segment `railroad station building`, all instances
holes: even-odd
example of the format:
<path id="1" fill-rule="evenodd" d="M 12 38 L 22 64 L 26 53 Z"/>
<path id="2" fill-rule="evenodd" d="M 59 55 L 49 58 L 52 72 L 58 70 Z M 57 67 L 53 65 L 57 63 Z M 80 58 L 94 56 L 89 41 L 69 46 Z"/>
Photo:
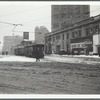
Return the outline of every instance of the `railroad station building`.
<path id="1" fill-rule="evenodd" d="M 66 53 L 77 54 L 90 54 L 90 53 L 94 54 L 98 54 L 99 53 L 100 55 L 100 15 L 92 17 L 90 17 L 88 18 L 75 23 L 67 27 L 62 28 L 55 31 L 50 32 L 45 35 L 45 53 L 49 54 L 54 53 L 59 53 L 61 51 L 65 51 Z"/>

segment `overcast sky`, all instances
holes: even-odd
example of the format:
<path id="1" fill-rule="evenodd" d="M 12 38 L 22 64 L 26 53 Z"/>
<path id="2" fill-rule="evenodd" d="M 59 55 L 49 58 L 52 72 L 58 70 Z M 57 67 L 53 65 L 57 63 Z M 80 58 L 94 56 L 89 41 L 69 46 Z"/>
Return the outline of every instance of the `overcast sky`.
<path id="1" fill-rule="evenodd" d="M 0 0 L 0 21 L 5 22 L 11 23 L 14 24 L 21 24 L 24 26 L 20 26 L 20 25 L 15 28 L 15 31 L 29 31 L 30 33 L 30 40 L 33 40 L 34 38 L 34 30 L 36 26 L 43 26 L 47 27 L 50 32 L 51 30 L 51 5 L 54 4 L 66 4 L 67 6 L 68 2 L 52 2 L 54 3 L 48 2 L 24 2 L 26 1 L 22 2 L 9 2 L 11 1 L 1 2 Z M 0 39 L 1 43 L 0 47 L 2 47 L 3 39 L 4 36 L 9 36 L 13 34 L 12 30 L 14 27 L 13 25 L 2 23 L 0 23 Z M 90 8 L 90 12 L 91 16 L 94 16 L 100 14 L 100 8 L 99 3 L 94 3 L 96 4 L 92 3 L 93 4 L 89 3 L 87 4 L 91 5 Z M 23 33 L 21 32 L 14 32 L 14 35 L 23 35 Z M 77 3 L 75 4 L 79 4 L 81 3 Z M 72 4 L 71 2 L 70 4 Z"/>

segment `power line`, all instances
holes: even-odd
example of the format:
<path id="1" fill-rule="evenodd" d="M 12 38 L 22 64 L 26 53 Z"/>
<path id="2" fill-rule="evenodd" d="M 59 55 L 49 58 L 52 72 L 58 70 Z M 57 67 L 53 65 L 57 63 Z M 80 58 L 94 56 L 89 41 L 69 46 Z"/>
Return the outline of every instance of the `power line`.
<path id="1" fill-rule="evenodd" d="M 0 28 L 4 29 L 2 28 L 8 28 L 12 26 L 8 26 L 6 27 L 3 26 L 1 27 Z"/>
<path id="2" fill-rule="evenodd" d="M 16 14 L 29 12 L 30 10 L 30 12 L 35 10 L 35 11 L 42 8 L 48 7 L 49 6 L 44 6 L 42 7 L 37 8 L 33 9 L 30 9 L 22 11 L 12 13 L 0 16 L 0 17 L 4 17 L 9 16 Z"/>
<path id="3" fill-rule="evenodd" d="M 11 25 L 16 26 L 21 25 L 22 27 L 22 24 L 15 24 L 6 22 L 0 21 L 0 23 L 8 24 Z"/>
<path id="4" fill-rule="evenodd" d="M 50 6 L 45 6 L 38 8 L 34 9 L 30 9 L 22 11 L 12 13 L 5 15 L 0 16 L 1 17 L 3 17 L 16 14 L 19 13 L 26 13 L 28 11 L 34 11 L 35 9 L 35 11 L 42 8 L 48 7 Z M 90 12 L 91 13 L 96 11 L 96 13 L 98 9 L 95 10 Z M 99 9 L 100 9 L 100 8 L 99 7 Z"/>
<path id="5" fill-rule="evenodd" d="M 15 24 L 11 23 L 0 21 L 0 23 L 9 24 L 9 25 L 13 25 Z"/>
<path id="6" fill-rule="evenodd" d="M 28 23 L 32 21 L 36 21 L 39 20 L 38 21 L 46 18 L 50 18 L 48 16 L 47 17 L 43 17 L 38 19 L 35 19 L 28 21 L 27 21 L 23 23 Z M 95 10 L 90 12 L 90 13 L 97 12 L 98 9 Z M 12 26 L 12 23 L 9 23 L 3 22 L 1 23 L 11 24 Z M 44 8 L 44 7 L 39 7 L 41 8 L 37 8 L 37 9 Z M 25 10 L 25 11 L 29 11 L 30 9 L 29 10 Z M 19 12 L 16 13 L 20 13 L 23 11 Z M 15 13 L 13 13 L 13 14 L 17 14 Z M 46 7 L 48 6 L 44 6 Z M 35 8 L 34 10 L 36 10 Z M 10 13 L 9 15 L 11 15 Z M 99 9 L 100 9 L 100 8 L 99 7 Z M 33 10 L 32 9 L 32 11 L 33 11 Z M 51 16 L 50 15 L 50 17 L 51 17 Z M 13 23 L 13 25 L 14 25 L 14 24 Z"/>
<path id="7" fill-rule="evenodd" d="M 52 16 L 49 16 L 45 17 L 37 19 L 33 20 L 35 19 L 28 21 L 27 21 L 23 23 L 28 23 L 32 21 L 37 21 L 38 19 L 38 21 L 46 18 L 50 18 Z M 90 12 L 87 13 L 99 12 L 97 11 L 98 9 L 97 9 L 95 10 L 94 10 Z M 100 7 L 99 9 L 100 10 Z"/>
<path id="8" fill-rule="evenodd" d="M 15 28 L 20 25 L 21 26 L 23 25 L 21 24 L 16 24 L 5 22 L 0 21 L 0 23 L 9 24 L 9 25 L 13 25 L 15 27 L 11 30 L 14 32 L 14 31 Z M 14 36 L 14 33 L 13 32 L 13 36 Z"/>
<path id="9" fill-rule="evenodd" d="M 46 18 L 50 18 L 52 16 L 48 16 L 44 17 L 37 19 L 35 19 L 28 21 L 22 23 L 28 23 L 32 21 L 36 21 L 39 20 L 38 21 Z"/>
<path id="10" fill-rule="evenodd" d="M 27 32 L 25 31 L 12 31 L 15 32 Z M 35 32 L 27 31 L 30 33 L 34 33 Z"/>
<path id="11" fill-rule="evenodd" d="M 43 17 L 38 19 L 33 19 L 34 20 L 27 21 L 22 23 L 28 23 L 32 21 L 37 21 L 37 20 L 39 21 L 39 20 L 42 20 L 46 18 L 50 18 L 51 16 L 46 16 L 46 17 Z M 10 25 L 13 25 L 16 26 L 16 24 L 13 24 L 14 23 L 2 22 L 1 20 L 0 23 L 10 24 Z M 91 11 L 92 14 L 95 11 L 96 12 L 98 9 L 96 9 L 96 11 L 95 10 L 94 11 Z M 17 24 L 17 25 L 19 25 Z M 100 9 L 100 8 L 99 9 Z"/>

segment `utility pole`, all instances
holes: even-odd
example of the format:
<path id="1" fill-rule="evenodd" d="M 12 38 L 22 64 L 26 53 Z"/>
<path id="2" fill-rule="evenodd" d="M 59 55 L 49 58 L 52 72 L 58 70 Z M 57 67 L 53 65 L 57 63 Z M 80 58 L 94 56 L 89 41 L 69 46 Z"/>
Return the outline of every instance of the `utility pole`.
<path id="1" fill-rule="evenodd" d="M 14 29 L 18 26 L 24 26 L 21 24 L 15 24 L 6 22 L 0 21 L 0 23 L 11 25 L 13 25 L 15 27 L 10 31 L 14 32 L 14 31 Z M 14 35 L 14 34 L 13 32 L 13 37 Z"/>
<path id="2" fill-rule="evenodd" d="M 18 26 L 24 26 L 21 24 L 15 24 L 6 22 L 0 21 L 0 23 L 6 24 L 14 26 L 15 27 L 11 30 L 13 33 L 13 37 L 14 35 L 14 29 Z M 13 46 L 13 42 L 11 42 L 11 49 Z M 12 53 L 12 50 L 11 51 Z"/>
<path id="3" fill-rule="evenodd" d="M 13 35 L 14 37 L 14 30 L 17 26 L 21 25 L 19 26 L 24 26 L 21 24 L 13 24 L 14 28 L 12 29 Z"/>

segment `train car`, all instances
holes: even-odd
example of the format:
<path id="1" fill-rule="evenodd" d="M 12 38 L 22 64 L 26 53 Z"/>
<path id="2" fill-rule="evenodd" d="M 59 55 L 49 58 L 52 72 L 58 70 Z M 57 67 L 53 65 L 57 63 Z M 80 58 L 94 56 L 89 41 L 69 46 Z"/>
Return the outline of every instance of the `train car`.
<path id="1" fill-rule="evenodd" d="M 44 44 L 40 44 L 34 43 L 33 44 L 29 44 L 26 46 L 16 46 L 14 50 L 15 55 L 24 56 L 36 58 L 36 53 L 38 50 L 39 54 L 39 58 L 43 58 L 44 56 Z"/>
<path id="2" fill-rule="evenodd" d="M 18 48 L 14 48 L 14 53 L 15 55 L 19 55 Z"/>
<path id="3" fill-rule="evenodd" d="M 19 51 L 19 55 L 22 56 L 24 56 L 24 46 L 19 46 L 18 51 Z"/>
<path id="4" fill-rule="evenodd" d="M 24 56 L 24 46 L 17 46 L 14 51 L 14 53 L 15 55 Z"/>
<path id="5" fill-rule="evenodd" d="M 36 56 L 37 49 L 39 52 L 39 58 L 43 58 L 44 56 L 44 44 L 31 44 L 29 45 L 24 47 L 24 52 L 25 56 L 30 57 L 31 57 L 35 58 Z"/>

